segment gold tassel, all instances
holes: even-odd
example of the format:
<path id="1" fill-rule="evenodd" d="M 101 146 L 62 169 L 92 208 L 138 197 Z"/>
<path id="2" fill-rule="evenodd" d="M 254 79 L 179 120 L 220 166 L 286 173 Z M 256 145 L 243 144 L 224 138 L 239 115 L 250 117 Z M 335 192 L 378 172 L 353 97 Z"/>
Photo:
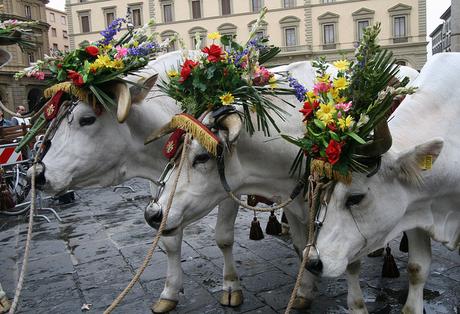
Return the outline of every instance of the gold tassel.
<path id="1" fill-rule="evenodd" d="M 88 93 L 88 92 L 82 89 L 77 87 L 73 84 L 70 82 L 63 82 L 56 84 L 44 90 L 44 97 L 47 98 L 51 98 L 56 92 L 61 91 L 68 93 L 75 96 L 76 97 L 82 101 L 87 101 Z"/>
<path id="2" fill-rule="evenodd" d="M 217 155 L 217 147 L 219 143 L 219 139 L 203 124 L 192 116 L 186 113 L 182 113 L 174 116 L 171 121 L 171 128 L 179 128 L 189 133 L 211 154 L 215 156 Z"/>
<path id="3" fill-rule="evenodd" d="M 349 172 L 345 175 L 344 175 L 337 171 L 333 169 L 332 165 L 330 163 L 317 159 L 313 159 L 310 165 L 310 169 L 311 173 L 315 173 L 320 176 L 324 176 L 330 179 L 336 180 L 341 182 L 345 184 L 350 184 L 352 180 L 351 172 Z"/>

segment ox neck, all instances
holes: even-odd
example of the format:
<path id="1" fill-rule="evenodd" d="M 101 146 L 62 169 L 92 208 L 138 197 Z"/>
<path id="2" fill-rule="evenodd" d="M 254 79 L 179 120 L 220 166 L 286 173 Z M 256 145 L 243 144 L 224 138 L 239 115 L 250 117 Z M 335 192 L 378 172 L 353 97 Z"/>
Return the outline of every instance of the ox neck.
<path id="1" fill-rule="evenodd" d="M 162 154 L 162 150 L 166 137 L 144 146 L 144 139 L 155 129 L 159 128 L 171 120 L 171 118 L 178 110 L 177 106 L 171 98 L 167 97 L 161 97 L 160 103 L 150 103 L 144 102 L 138 105 L 134 105 L 126 123 L 129 125 L 131 136 L 130 152 L 126 153 L 126 168 L 125 179 L 136 177 L 140 177 L 151 180 L 157 180 L 167 161 L 167 160 Z"/>

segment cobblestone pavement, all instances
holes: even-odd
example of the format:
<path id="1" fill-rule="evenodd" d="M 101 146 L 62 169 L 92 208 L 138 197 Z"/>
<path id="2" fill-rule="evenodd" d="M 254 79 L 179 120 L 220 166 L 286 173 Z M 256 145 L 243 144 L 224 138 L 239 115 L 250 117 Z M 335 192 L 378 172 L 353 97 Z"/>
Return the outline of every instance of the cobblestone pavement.
<path id="1" fill-rule="evenodd" d="M 64 223 L 58 223 L 54 217 L 50 224 L 40 220 L 34 224 L 34 234 L 28 271 L 18 313 L 81 313 L 81 306 L 86 303 L 93 304 L 89 313 L 101 313 L 127 284 L 145 256 L 154 233 L 143 221 L 143 208 L 149 200 L 147 183 L 142 180 L 130 180 L 135 191 L 104 189 L 79 191 L 76 203 L 56 207 Z M 237 219 L 234 253 L 244 291 L 244 304 L 234 309 L 221 307 L 218 302 L 221 287 L 223 262 L 220 252 L 213 239 L 216 211 L 186 229 L 183 242 L 182 265 L 184 272 L 184 292 L 175 313 L 281 313 L 286 306 L 297 272 L 299 263 L 288 237 L 267 236 L 261 241 L 248 240 L 249 229 L 252 213 L 241 209 Z M 425 289 L 425 308 L 427 313 L 460 313 L 460 257 L 457 252 L 451 252 L 436 243 L 433 248 L 433 260 L 430 277 Z M 365 258 L 361 282 L 369 310 L 374 313 L 399 313 L 407 292 L 407 275 L 405 270 L 408 255 L 398 252 L 396 240 L 391 244 L 402 277 L 396 279 L 382 279 L 380 275 L 383 258 Z M 0 217 L 0 281 L 8 295 L 12 297 L 20 268 L 26 235 L 26 218 Z M 150 304 L 158 298 L 163 286 L 166 269 L 166 258 L 163 251 L 157 250 L 151 263 L 138 283 L 114 313 L 142 314 L 150 313 Z M 342 277 L 337 279 L 323 279 L 318 288 L 318 295 L 309 313 L 346 313 L 346 281 Z M 259 218 L 263 228 L 269 216 L 261 214 Z"/>

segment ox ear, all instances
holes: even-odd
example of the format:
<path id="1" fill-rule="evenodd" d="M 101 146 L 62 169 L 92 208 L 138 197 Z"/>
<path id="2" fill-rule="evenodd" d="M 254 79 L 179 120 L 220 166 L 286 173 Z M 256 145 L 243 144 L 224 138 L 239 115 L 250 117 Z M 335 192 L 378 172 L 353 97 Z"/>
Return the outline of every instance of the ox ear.
<path id="1" fill-rule="evenodd" d="M 155 84 L 157 80 L 158 76 L 158 73 L 147 78 L 143 78 L 136 84 L 138 85 L 132 85 L 130 88 L 130 92 L 133 104 L 134 103 L 139 103 L 143 101 L 146 97 Z"/>
<path id="2" fill-rule="evenodd" d="M 242 119 L 241 119 L 240 115 L 236 113 L 232 113 L 224 117 L 218 122 L 219 128 L 219 136 L 228 146 L 236 142 L 242 129 L 243 125 Z"/>
<path id="3" fill-rule="evenodd" d="M 399 180 L 405 183 L 416 185 L 422 184 L 422 171 L 430 171 L 442 150 L 444 142 L 442 138 L 434 138 L 434 139 L 414 147 L 398 156 L 395 163 L 395 174 Z"/>
<path id="4" fill-rule="evenodd" d="M 125 82 L 117 82 L 112 87 L 114 95 L 116 100 L 117 106 L 117 119 L 119 123 L 123 123 L 127 119 L 132 103 L 132 101 L 130 93 L 129 88 Z"/>

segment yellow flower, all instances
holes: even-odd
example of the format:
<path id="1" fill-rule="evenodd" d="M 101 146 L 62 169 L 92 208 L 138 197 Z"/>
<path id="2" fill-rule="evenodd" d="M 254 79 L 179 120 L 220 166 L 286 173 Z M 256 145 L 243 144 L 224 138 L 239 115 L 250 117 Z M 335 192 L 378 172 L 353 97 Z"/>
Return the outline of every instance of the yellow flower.
<path id="1" fill-rule="evenodd" d="M 324 74 L 323 76 L 319 77 L 317 77 L 317 81 L 320 82 L 322 82 L 329 83 L 330 75 L 328 74 Z"/>
<path id="2" fill-rule="evenodd" d="M 325 125 L 329 124 L 333 118 L 333 116 L 336 112 L 337 111 L 335 108 L 333 103 L 330 103 L 326 104 L 320 104 L 319 110 L 315 114 L 318 119 L 322 121 Z"/>
<path id="3" fill-rule="evenodd" d="M 271 76 L 268 82 L 270 87 L 271 88 L 273 89 L 277 87 L 278 85 L 277 86 L 277 81 L 275 77 L 276 76 Z"/>
<path id="4" fill-rule="evenodd" d="M 314 101 L 319 99 L 319 96 L 317 95 L 312 91 L 308 91 L 306 94 L 306 95 L 308 98 L 309 102 L 314 102 Z"/>
<path id="5" fill-rule="evenodd" d="M 337 103 L 346 103 L 348 101 L 346 97 L 336 97 L 338 98 L 334 98 L 334 101 Z"/>
<path id="6" fill-rule="evenodd" d="M 342 89 L 347 88 L 349 83 L 345 77 L 341 77 L 334 79 L 333 85 L 334 83 L 334 88 L 336 88 L 338 90 Z"/>
<path id="7" fill-rule="evenodd" d="M 167 73 L 168 77 L 173 78 L 175 78 L 179 76 L 179 72 L 175 70 L 169 70 L 171 71 L 167 71 Z"/>
<path id="8" fill-rule="evenodd" d="M 220 40 L 221 36 L 222 35 L 218 32 L 213 32 L 211 33 L 210 33 L 207 35 L 208 39 L 213 40 Z"/>
<path id="9" fill-rule="evenodd" d="M 233 103 L 235 99 L 233 95 L 229 92 L 219 97 L 223 105 L 229 105 Z"/>
<path id="10" fill-rule="evenodd" d="M 349 128 L 354 123 L 353 119 L 351 115 L 349 115 L 345 118 L 341 118 L 338 120 L 338 124 L 341 130 L 344 131 L 344 130 Z"/>
<path id="11" fill-rule="evenodd" d="M 349 69 L 350 63 L 349 61 L 345 60 L 340 60 L 333 62 L 333 64 L 337 69 L 339 71 L 345 71 Z"/>
<path id="12" fill-rule="evenodd" d="M 139 43 L 138 41 L 134 41 L 133 44 L 134 47 L 138 47 Z"/>
<path id="13" fill-rule="evenodd" d="M 109 67 L 117 69 L 122 69 L 124 68 L 124 64 L 122 60 L 123 59 L 116 59 L 112 61 L 111 61 L 109 65 Z"/>

